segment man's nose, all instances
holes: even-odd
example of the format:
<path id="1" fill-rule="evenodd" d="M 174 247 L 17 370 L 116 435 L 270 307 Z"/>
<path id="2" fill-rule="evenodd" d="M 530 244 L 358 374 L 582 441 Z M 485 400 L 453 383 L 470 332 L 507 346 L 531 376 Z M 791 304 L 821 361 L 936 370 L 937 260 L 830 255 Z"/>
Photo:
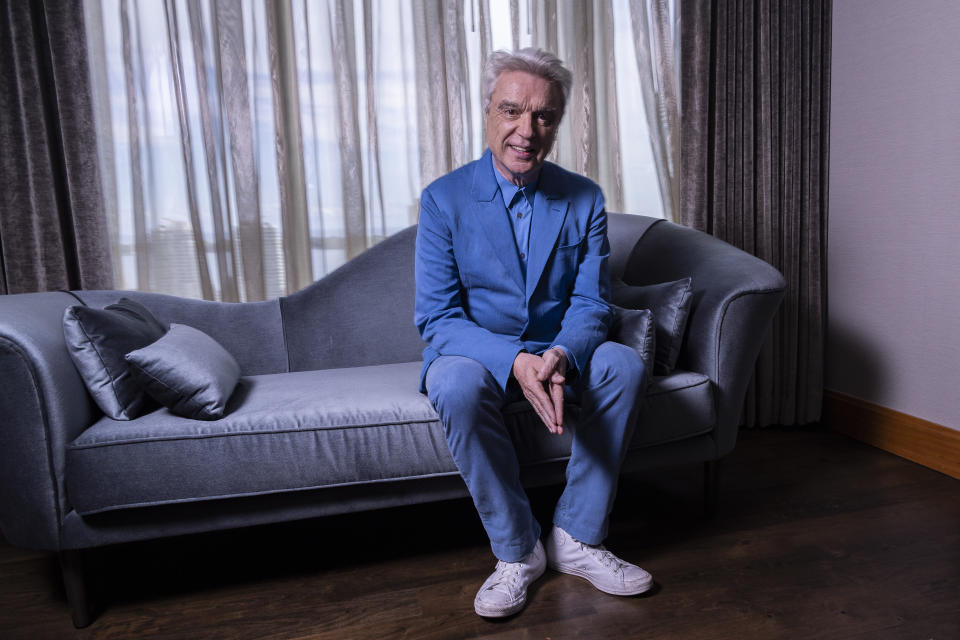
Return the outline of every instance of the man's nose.
<path id="1" fill-rule="evenodd" d="M 533 113 L 528 111 L 522 114 L 520 117 L 517 129 L 518 134 L 525 138 L 532 138 L 535 133 L 535 129 L 533 125 Z"/>

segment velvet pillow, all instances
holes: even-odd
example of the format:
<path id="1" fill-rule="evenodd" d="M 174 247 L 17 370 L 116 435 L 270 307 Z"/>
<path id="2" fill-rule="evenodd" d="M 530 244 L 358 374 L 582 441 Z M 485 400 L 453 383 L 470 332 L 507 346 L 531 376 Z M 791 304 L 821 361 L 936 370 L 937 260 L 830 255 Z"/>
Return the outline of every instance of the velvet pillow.
<path id="1" fill-rule="evenodd" d="M 656 345 L 654 375 L 668 375 L 675 368 L 683 341 L 692 298 L 692 279 L 687 277 L 676 281 L 642 286 L 631 286 L 621 282 L 615 282 L 612 287 L 612 302 L 616 305 L 631 309 L 648 309 L 652 311 L 655 323 Z"/>
<path id="2" fill-rule="evenodd" d="M 126 354 L 126 360 L 131 366 L 131 371 L 149 395 L 165 406 L 173 413 L 184 417 L 206 420 L 218 419 L 224 415 L 227 403 L 240 377 L 240 368 L 233 356 L 211 337 L 199 330 L 189 326 L 173 323 L 165 335 L 152 344 Z"/>
<path id="3" fill-rule="evenodd" d="M 131 376 L 128 365 L 124 358 L 127 353 L 152 343 L 163 335 L 166 329 L 143 305 L 127 298 L 121 298 L 118 302 L 101 309 L 78 305 L 66 308 L 63 318 L 63 332 L 70 355 L 88 390 L 96 403 L 107 416 L 117 420 L 132 420 L 155 405 Z"/>
<path id="4" fill-rule="evenodd" d="M 608 337 L 613 341 L 632 347 L 642 358 L 648 372 L 652 372 L 654 365 L 656 344 L 653 313 L 647 309 L 626 309 L 612 304 L 615 315 Z"/>

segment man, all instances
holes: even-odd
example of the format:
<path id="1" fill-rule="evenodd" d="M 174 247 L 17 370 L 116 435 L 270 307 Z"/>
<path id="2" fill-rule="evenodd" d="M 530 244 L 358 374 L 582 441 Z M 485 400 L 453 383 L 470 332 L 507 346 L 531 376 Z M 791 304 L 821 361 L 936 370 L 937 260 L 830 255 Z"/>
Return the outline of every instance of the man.
<path id="1" fill-rule="evenodd" d="M 597 184 L 545 161 L 552 147 L 570 90 L 572 75 L 552 53 L 525 48 L 515 53 L 494 52 L 484 70 L 484 107 L 488 149 L 481 158 L 433 182 L 422 194 L 417 244 L 415 321 L 426 344 L 421 385 L 442 419 L 449 448 L 471 494 L 499 562 L 475 598 L 475 612 L 484 617 L 504 617 L 525 607 L 527 587 L 549 567 L 585 578 L 603 592 L 628 596 L 649 590 L 653 578 L 642 569 L 621 560 L 601 546 L 615 495 L 618 475 L 649 374 L 633 349 L 605 340 L 610 319 L 605 202 Z M 550 434 L 564 432 L 564 393 L 581 405 L 563 490 L 545 546 L 519 478 L 518 459 L 501 410 L 506 404 L 526 397 Z"/>

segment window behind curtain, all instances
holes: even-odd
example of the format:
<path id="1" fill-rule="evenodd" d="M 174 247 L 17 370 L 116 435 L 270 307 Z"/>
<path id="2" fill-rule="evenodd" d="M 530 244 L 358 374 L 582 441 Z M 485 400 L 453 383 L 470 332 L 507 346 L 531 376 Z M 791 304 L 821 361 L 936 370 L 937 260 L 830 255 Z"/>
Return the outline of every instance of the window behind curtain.
<path id="1" fill-rule="evenodd" d="M 542 44 L 550 3 L 519 1 L 408 2 L 365 0 L 294 1 L 284 4 L 250 0 L 135 2 L 131 0 L 88 0 L 85 5 L 91 44 L 91 73 L 97 92 L 98 135 L 118 287 L 229 301 L 266 299 L 294 291 L 331 271 L 367 247 L 417 221 L 419 191 L 434 177 L 479 156 L 485 148 L 479 82 L 484 43 L 489 50 Z M 586 74 L 595 90 L 615 101 L 616 122 L 611 122 L 603 100 L 589 113 L 592 157 L 576 156 L 577 120 L 568 110 L 552 160 L 597 179 L 608 197 L 608 209 L 662 217 L 662 209 L 648 136 L 635 55 L 628 0 L 593 1 L 562 7 L 555 21 L 558 55 L 572 66 L 582 33 L 589 34 Z M 428 75 L 439 60 L 445 90 L 430 98 L 430 84 L 442 80 Z M 595 70 L 613 64 L 615 85 L 604 87 Z M 447 143 L 437 142 L 445 129 Z"/>

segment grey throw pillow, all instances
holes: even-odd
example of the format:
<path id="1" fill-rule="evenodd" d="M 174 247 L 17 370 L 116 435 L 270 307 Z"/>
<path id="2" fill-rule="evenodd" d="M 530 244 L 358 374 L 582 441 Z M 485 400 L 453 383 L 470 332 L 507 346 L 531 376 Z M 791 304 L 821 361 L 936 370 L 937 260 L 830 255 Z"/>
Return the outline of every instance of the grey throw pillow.
<path id="1" fill-rule="evenodd" d="M 184 417 L 206 420 L 218 419 L 224 415 L 227 403 L 240 377 L 240 368 L 233 356 L 211 337 L 199 330 L 189 326 L 173 323 L 165 335 L 152 344 L 127 354 L 126 358 L 135 377 L 149 395 L 165 406 L 173 413 Z"/>
<path id="2" fill-rule="evenodd" d="M 653 313 L 647 309 L 626 309 L 612 304 L 615 315 L 608 338 L 613 341 L 632 347 L 641 357 L 648 372 L 652 372 L 654 368 L 655 352 L 656 343 Z"/>
<path id="3" fill-rule="evenodd" d="M 631 309 L 650 309 L 654 316 L 656 349 L 654 371 L 654 375 L 668 375 L 675 367 L 682 346 L 692 299 L 692 278 L 687 277 L 676 281 L 642 286 L 631 286 L 619 281 L 612 283 L 612 301 L 615 305 Z"/>
<path id="4" fill-rule="evenodd" d="M 71 357 L 87 388 L 96 403 L 108 417 L 118 420 L 131 420 L 156 406 L 130 374 L 128 363 L 124 359 L 128 352 L 148 345 L 161 337 L 167 329 L 142 305 L 127 298 L 121 298 L 118 302 L 101 309 L 78 305 L 66 308 L 62 321 L 65 340 Z"/>

